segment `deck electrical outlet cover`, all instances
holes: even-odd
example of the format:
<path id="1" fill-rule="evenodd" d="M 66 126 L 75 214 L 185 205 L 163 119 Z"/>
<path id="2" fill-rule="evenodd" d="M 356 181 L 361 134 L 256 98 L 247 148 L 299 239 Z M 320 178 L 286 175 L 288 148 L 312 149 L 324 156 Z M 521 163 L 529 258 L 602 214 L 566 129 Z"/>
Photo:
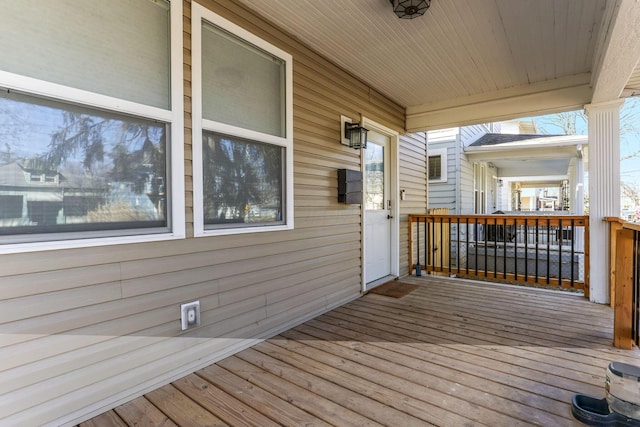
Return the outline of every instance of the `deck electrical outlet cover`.
<path id="1" fill-rule="evenodd" d="M 181 328 L 183 331 L 189 329 L 187 328 L 194 327 L 200 325 L 200 304 L 198 300 L 193 302 L 187 303 L 181 305 Z"/>

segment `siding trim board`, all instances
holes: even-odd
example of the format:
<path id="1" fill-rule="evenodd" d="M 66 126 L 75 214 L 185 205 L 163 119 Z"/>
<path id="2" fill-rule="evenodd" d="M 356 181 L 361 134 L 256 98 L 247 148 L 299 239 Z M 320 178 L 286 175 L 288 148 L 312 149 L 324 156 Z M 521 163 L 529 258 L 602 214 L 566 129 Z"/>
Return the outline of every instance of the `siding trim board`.
<path id="1" fill-rule="evenodd" d="M 194 238 L 192 145 L 191 1 L 183 0 L 180 34 L 172 34 L 172 44 L 183 43 L 180 49 L 184 82 L 178 93 L 184 108 L 182 135 L 184 160 L 175 170 L 184 175 L 184 209 L 176 219 L 186 225 L 186 237 L 173 240 L 0 255 L 3 267 L 0 271 L 0 360 L 11 360 L 11 364 L 0 366 L 0 384 L 5 384 L 0 395 L 0 425 L 73 425 L 179 378 L 359 297 L 362 290 L 362 207 L 337 203 L 337 168 L 361 169 L 361 154 L 340 144 L 340 115 L 366 118 L 398 136 L 396 194 L 403 188 L 407 197 L 397 201 L 397 249 L 394 255 L 399 275 L 407 274 L 407 213 L 426 213 L 426 134 L 399 135 L 404 125 L 404 109 L 233 0 L 201 0 L 199 4 L 292 55 L 293 61 L 293 146 L 294 230 Z M 180 303 L 200 300 L 203 324 L 194 330 L 180 331 Z"/>

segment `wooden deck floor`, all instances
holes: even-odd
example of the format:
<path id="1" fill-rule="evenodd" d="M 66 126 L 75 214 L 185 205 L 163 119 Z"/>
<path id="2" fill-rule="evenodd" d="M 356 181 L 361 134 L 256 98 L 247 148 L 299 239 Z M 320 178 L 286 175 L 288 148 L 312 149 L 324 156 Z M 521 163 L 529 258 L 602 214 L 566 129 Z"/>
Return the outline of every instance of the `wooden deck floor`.
<path id="1" fill-rule="evenodd" d="M 589 303 L 582 296 L 527 288 L 477 283 L 447 279 L 407 277 L 401 281 L 421 285 L 417 290 L 401 298 L 369 294 L 355 301 L 86 422 L 82 426 L 110 426 L 171 425 L 190 426 L 247 425 L 334 426 L 367 425 L 413 426 L 421 425 L 460 426 L 514 426 L 527 425 L 560 426 L 583 425 L 572 419 L 569 400 L 576 393 L 604 397 L 604 375 L 607 364 L 612 360 L 640 364 L 640 350 L 625 351 L 612 348 L 612 313 L 608 307 Z"/>

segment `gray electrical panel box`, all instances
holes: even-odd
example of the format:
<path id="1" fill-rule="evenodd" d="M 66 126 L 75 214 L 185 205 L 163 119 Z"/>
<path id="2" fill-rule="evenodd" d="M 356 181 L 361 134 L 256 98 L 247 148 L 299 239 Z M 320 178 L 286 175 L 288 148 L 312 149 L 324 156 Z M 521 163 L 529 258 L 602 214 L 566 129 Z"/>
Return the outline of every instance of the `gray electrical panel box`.
<path id="1" fill-rule="evenodd" d="M 344 169 L 338 169 L 338 202 L 348 204 L 362 204 L 362 191 L 363 187 L 362 178 L 362 172 L 360 171 Z"/>

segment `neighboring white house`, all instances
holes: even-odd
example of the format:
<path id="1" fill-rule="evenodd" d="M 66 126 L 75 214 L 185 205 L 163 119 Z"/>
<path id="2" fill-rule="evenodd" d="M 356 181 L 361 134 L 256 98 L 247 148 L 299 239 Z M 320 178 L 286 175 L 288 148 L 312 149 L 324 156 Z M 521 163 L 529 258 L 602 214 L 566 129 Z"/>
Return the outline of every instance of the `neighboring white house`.
<path id="1" fill-rule="evenodd" d="M 448 209 L 451 214 L 469 214 L 486 212 L 480 206 L 476 209 L 473 193 L 474 193 L 475 173 L 480 174 L 479 169 L 475 170 L 473 163 L 468 160 L 464 154 L 464 148 L 483 135 L 491 131 L 499 130 L 499 124 L 482 124 L 473 126 L 458 127 L 427 132 L 428 156 L 429 160 L 428 165 L 428 205 L 430 209 L 439 208 Z M 478 179 L 479 186 L 482 179 Z"/>
<path id="2" fill-rule="evenodd" d="M 507 122 L 454 128 L 428 132 L 429 178 L 429 208 L 448 208 L 451 214 L 486 214 L 498 211 L 561 211 L 572 214 L 583 214 L 584 174 L 586 166 L 586 149 L 588 141 L 586 136 L 535 134 L 535 125 L 531 122 Z"/>

